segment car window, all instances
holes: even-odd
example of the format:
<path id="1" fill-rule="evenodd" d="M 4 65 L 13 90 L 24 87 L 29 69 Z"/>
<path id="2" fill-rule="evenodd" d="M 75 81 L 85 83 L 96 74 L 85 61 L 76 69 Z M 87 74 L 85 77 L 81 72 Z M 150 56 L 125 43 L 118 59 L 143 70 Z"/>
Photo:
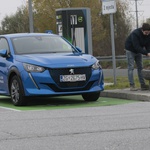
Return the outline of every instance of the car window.
<path id="1" fill-rule="evenodd" d="M 45 53 L 49 53 L 66 52 L 72 52 L 72 48 L 65 40 L 60 37 L 50 36 L 30 36 L 28 37 L 21 37 L 13 38 L 12 40 L 14 48 L 16 54 L 28 54 Z"/>
<path id="2" fill-rule="evenodd" d="M 7 40 L 4 38 L 0 38 L 0 50 L 4 49 L 9 51 L 9 48 Z"/>

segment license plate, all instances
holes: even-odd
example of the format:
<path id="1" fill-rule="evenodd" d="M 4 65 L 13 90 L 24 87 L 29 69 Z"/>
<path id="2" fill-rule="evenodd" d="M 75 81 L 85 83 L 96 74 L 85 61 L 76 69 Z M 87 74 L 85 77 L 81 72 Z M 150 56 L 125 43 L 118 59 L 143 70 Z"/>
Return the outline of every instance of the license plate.
<path id="1" fill-rule="evenodd" d="M 60 82 L 72 82 L 81 81 L 85 81 L 86 79 L 86 75 L 84 74 L 77 74 L 75 75 L 60 75 Z"/>

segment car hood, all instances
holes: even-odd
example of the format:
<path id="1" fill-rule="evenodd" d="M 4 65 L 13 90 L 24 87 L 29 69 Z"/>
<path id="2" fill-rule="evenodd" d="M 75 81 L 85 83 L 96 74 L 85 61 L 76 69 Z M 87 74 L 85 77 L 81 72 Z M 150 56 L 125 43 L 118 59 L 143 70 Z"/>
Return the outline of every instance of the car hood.
<path id="1" fill-rule="evenodd" d="M 80 54 L 69 54 L 63 53 L 59 54 L 54 53 L 56 54 L 38 54 L 22 55 L 18 55 L 16 56 L 16 60 L 24 63 L 28 63 L 42 66 L 47 67 L 65 67 L 82 66 L 89 66 L 96 62 L 96 58 L 90 55 L 86 54 L 78 55 Z"/>

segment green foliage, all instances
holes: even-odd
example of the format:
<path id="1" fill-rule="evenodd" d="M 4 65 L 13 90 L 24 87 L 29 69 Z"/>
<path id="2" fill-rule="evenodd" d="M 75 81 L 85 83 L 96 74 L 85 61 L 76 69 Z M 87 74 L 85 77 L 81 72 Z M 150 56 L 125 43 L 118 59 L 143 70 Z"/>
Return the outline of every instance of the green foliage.
<path id="1" fill-rule="evenodd" d="M 73 8 L 82 7 L 86 7 L 90 8 L 91 12 L 92 30 L 92 34 L 93 52 L 94 56 L 108 56 L 112 55 L 111 45 L 110 26 L 110 19 L 109 15 L 102 15 L 101 10 L 102 12 L 102 1 L 96 0 L 41 0 L 32 0 L 33 5 L 33 14 L 34 22 L 33 20 L 34 27 L 34 31 L 37 32 L 45 32 L 45 30 L 52 30 L 55 34 L 56 32 L 56 9 L 61 8 L 68 8 L 75 7 Z M 128 8 L 128 3 L 125 1 L 117 1 L 117 12 L 113 15 L 114 17 L 115 39 L 116 55 L 122 55 L 124 52 L 124 42 L 126 37 L 130 31 L 131 27 L 131 23 L 129 19 L 130 17 Z M 18 10 L 15 14 L 10 16 L 6 16 L 2 22 L 1 29 L 1 34 L 9 33 L 24 32 L 29 32 L 29 23 L 28 10 L 28 6 L 24 6 L 24 7 L 18 9 Z"/>
<path id="2" fill-rule="evenodd" d="M 100 63 L 103 69 L 112 69 L 113 68 L 112 64 L 113 66 L 112 61 L 100 61 Z M 116 68 L 125 69 L 127 68 L 127 61 L 123 60 L 118 61 L 120 60 L 116 61 Z"/>
<path id="3" fill-rule="evenodd" d="M 129 88 L 129 84 L 128 79 L 127 77 L 117 77 L 116 80 L 116 85 L 113 84 L 105 86 L 105 90 L 112 89 L 120 89 Z M 113 78 L 105 78 L 104 81 L 106 83 L 113 83 L 113 81 L 114 83 Z M 138 84 L 139 86 L 138 80 L 137 82 L 137 77 L 135 77 L 136 86 Z"/>
<path id="4" fill-rule="evenodd" d="M 117 77 L 116 80 L 116 84 L 114 85 L 115 84 L 107 85 L 105 86 L 105 90 L 121 89 L 125 89 L 130 87 L 129 84 L 128 77 Z M 134 79 L 136 87 L 140 88 L 140 84 L 137 76 L 134 76 Z M 113 83 L 113 78 L 105 78 L 104 82 L 107 83 Z M 148 81 L 145 81 L 147 85 L 148 83 L 149 85 Z"/>
<path id="5" fill-rule="evenodd" d="M 129 88 L 129 84 L 128 77 L 125 77 L 119 76 L 117 77 L 116 78 L 116 85 L 113 84 L 105 86 L 106 91 L 107 90 L 116 89 L 122 89 Z M 127 69 L 127 62 L 123 60 L 119 61 L 117 61 L 116 64 L 116 66 L 122 69 Z M 108 69 L 112 68 L 112 62 L 108 61 L 103 61 L 105 62 L 101 62 L 101 64 L 103 69 L 110 68 Z M 104 82 L 107 83 L 114 83 L 114 79 L 111 77 L 109 78 L 104 78 Z M 134 79 L 136 87 L 139 87 L 140 89 L 140 84 L 138 78 L 138 76 L 134 76 Z M 149 64 L 150 66 L 150 64 L 149 60 L 144 59 L 143 62 L 143 66 L 144 68 L 148 66 Z M 145 81 L 148 86 L 149 82 L 148 79 L 147 81 L 146 79 Z M 136 66 L 135 67 L 136 69 Z"/>
<path id="6" fill-rule="evenodd" d="M 125 60 L 117 60 L 116 63 L 116 68 L 125 69 L 127 69 L 127 61 Z M 100 63 L 103 69 L 112 69 L 113 68 L 112 64 L 113 66 L 112 61 L 100 61 Z M 149 66 L 150 66 L 150 62 L 149 59 L 143 59 L 143 68 L 145 68 Z M 135 67 L 136 69 L 136 65 L 135 63 Z"/>
<path id="7" fill-rule="evenodd" d="M 107 85 L 105 86 L 105 90 L 121 89 L 129 88 L 130 87 L 129 84 L 128 77 L 117 77 L 116 80 L 116 85 L 113 84 L 114 83 L 113 78 L 106 78 L 104 79 L 104 83 L 113 83 L 109 85 Z M 138 88 L 140 88 L 140 84 L 138 78 L 138 76 L 134 76 L 135 86 Z M 149 83 L 147 79 L 145 82 L 148 86 L 149 84 Z"/>
<path id="8" fill-rule="evenodd" d="M 150 18 L 148 18 L 146 22 L 150 24 Z"/>
<path id="9" fill-rule="evenodd" d="M 21 7 L 20 9 L 19 7 L 16 13 L 9 16 L 7 16 L 2 20 L 1 25 L 2 26 L 1 29 L 1 34 L 15 33 L 28 32 L 29 32 L 29 28 L 28 13 L 27 7 Z"/>

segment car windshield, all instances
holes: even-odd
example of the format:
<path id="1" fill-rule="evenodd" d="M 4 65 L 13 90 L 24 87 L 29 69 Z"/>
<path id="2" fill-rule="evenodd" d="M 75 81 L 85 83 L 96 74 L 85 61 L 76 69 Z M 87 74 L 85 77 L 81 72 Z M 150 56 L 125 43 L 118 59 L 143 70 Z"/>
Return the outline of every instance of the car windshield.
<path id="1" fill-rule="evenodd" d="M 53 53 L 68 52 L 72 52 L 72 46 L 69 44 L 62 38 L 58 36 L 29 36 L 27 37 L 18 37 L 12 38 L 12 42 L 14 47 L 15 54 L 29 54 L 46 53 Z"/>

